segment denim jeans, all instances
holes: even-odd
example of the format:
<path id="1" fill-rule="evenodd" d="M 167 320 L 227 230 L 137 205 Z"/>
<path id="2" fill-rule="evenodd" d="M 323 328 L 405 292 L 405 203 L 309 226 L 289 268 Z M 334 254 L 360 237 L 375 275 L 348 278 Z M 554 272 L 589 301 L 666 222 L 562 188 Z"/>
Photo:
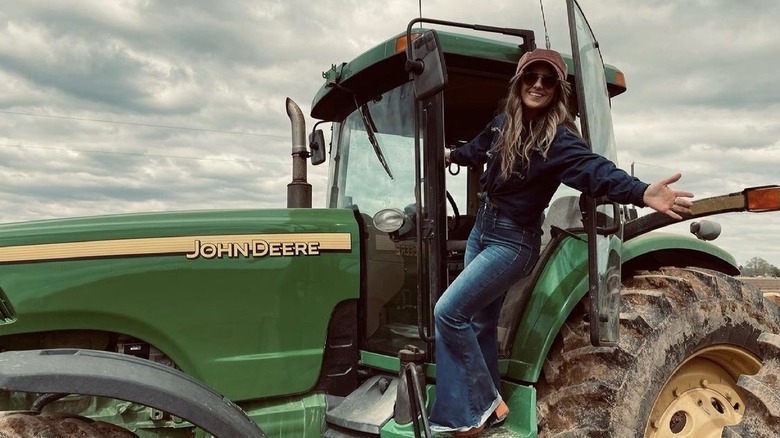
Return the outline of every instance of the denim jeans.
<path id="1" fill-rule="evenodd" d="M 432 431 L 464 431 L 484 424 L 501 401 L 498 362 L 497 326 L 501 308 L 507 291 L 515 282 L 528 274 L 538 259 L 540 248 L 540 236 L 535 230 L 519 226 L 507 216 L 483 203 L 478 212 L 475 224 L 469 236 L 465 254 L 464 271 L 451 283 L 434 307 L 436 354 L 436 397 L 430 416 Z"/>

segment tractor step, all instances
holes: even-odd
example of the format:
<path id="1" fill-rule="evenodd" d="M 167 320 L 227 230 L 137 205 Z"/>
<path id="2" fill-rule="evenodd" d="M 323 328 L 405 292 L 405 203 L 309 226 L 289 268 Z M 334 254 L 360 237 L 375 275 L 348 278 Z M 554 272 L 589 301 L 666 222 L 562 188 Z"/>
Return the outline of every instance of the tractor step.
<path id="1" fill-rule="evenodd" d="M 379 435 L 381 428 L 394 415 L 394 407 L 397 393 L 398 379 L 390 376 L 374 376 L 365 382 L 336 406 L 328 410 L 326 414 L 326 423 L 336 426 L 327 432 L 334 433 L 333 437 L 352 436 L 364 436 L 368 434 Z M 352 431 L 360 433 L 349 436 Z"/>
<path id="2" fill-rule="evenodd" d="M 355 431 L 336 427 L 336 426 L 326 424 L 326 425 L 321 436 L 323 438 L 375 438 L 379 435 Z"/>

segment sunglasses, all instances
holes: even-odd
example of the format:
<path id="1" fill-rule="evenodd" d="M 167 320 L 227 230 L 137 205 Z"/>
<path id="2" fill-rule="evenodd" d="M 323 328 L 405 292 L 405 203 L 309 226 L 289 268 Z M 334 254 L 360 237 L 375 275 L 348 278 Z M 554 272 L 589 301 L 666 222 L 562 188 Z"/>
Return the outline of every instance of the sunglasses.
<path id="1" fill-rule="evenodd" d="M 544 88 L 551 88 L 558 84 L 558 78 L 555 76 L 542 74 L 530 71 L 522 72 L 521 76 L 522 82 L 527 86 L 534 86 L 540 78 L 541 79 L 541 83 Z"/>

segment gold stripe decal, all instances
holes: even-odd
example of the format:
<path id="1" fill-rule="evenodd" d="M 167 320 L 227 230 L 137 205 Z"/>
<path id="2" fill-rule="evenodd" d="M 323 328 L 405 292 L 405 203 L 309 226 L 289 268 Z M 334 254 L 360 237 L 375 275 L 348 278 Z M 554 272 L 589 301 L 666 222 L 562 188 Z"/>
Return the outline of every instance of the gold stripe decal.
<path id="1" fill-rule="evenodd" d="M 95 241 L 59 243 L 0 247 L 0 264 L 9 263 L 95 258 L 166 255 L 182 255 L 190 260 L 201 259 L 315 256 L 325 252 L 351 252 L 351 233 L 290 233 L 288 234 L 262 234 L 194 236 L 126 239 Z"/>

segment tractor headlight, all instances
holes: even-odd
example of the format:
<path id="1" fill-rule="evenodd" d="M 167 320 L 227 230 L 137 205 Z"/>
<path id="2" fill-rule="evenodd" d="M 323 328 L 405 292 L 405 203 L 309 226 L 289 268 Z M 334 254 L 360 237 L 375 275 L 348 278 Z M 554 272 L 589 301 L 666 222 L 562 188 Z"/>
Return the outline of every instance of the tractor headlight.
<path id="1" fill-rule="evenodd" d="M 407 222 L 407 217 L 403 210 L 392 208 L 390 209 L 384 209 L 377 212 L 373 218 L 373 224 L 378 230 L 383 232 L 392 233 L 404 228 L 405 222 Z"/>

